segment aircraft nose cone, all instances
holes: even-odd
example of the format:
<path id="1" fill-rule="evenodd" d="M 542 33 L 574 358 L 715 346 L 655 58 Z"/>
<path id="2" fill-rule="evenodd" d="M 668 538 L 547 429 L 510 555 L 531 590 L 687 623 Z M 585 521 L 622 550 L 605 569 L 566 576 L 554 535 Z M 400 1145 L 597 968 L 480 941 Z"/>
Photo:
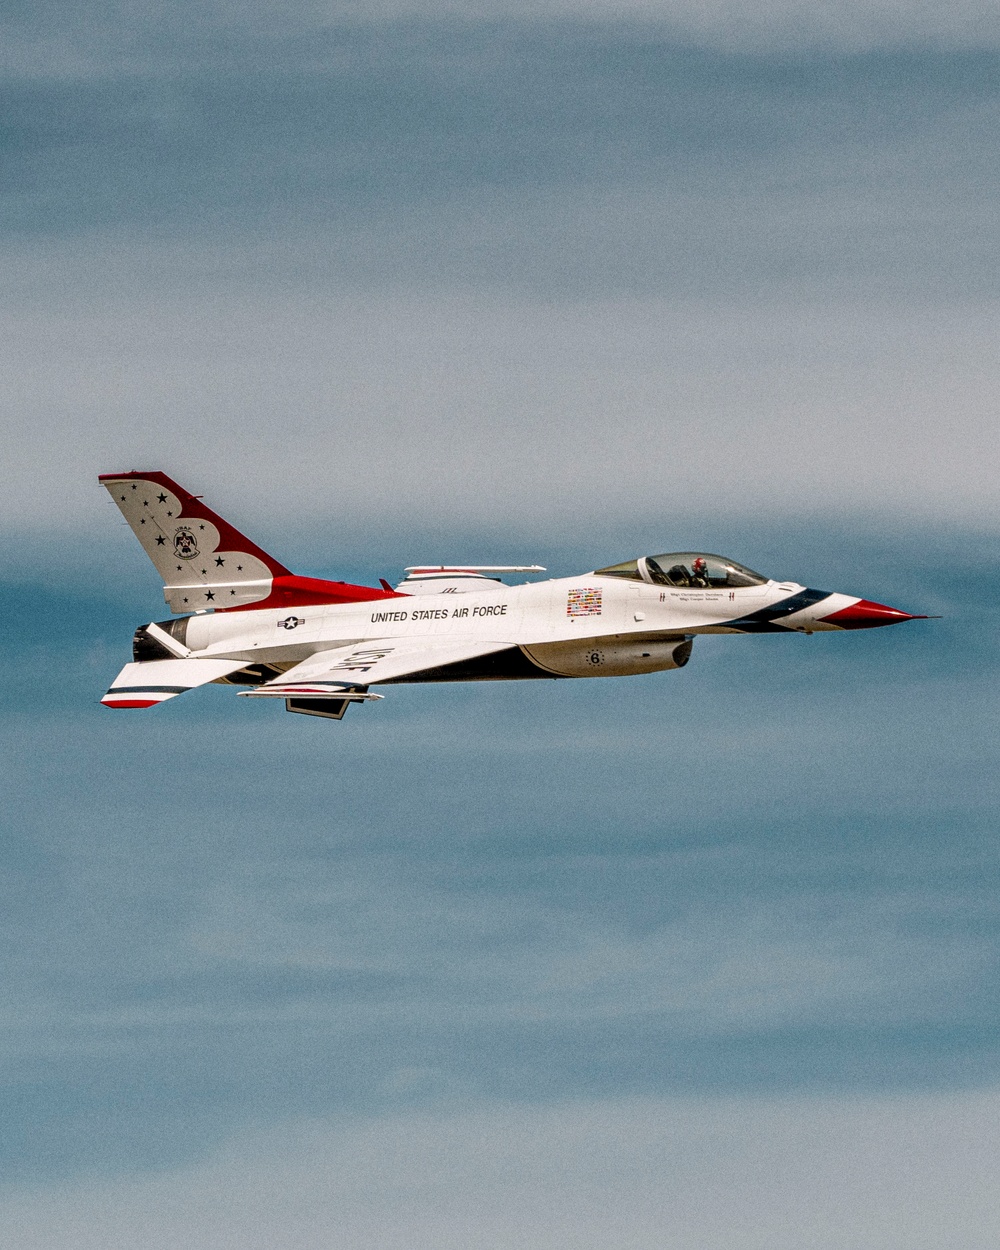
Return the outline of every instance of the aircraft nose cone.
<path id="1" fill-rule="evenodd" d="M 891 607 L 862 599 L 850 606 L 822 618 L 824 622 L 845 629 L 856 629 L 883 626 L 914 619 L 929 619 L 923 616 L 916 616 Z"/>

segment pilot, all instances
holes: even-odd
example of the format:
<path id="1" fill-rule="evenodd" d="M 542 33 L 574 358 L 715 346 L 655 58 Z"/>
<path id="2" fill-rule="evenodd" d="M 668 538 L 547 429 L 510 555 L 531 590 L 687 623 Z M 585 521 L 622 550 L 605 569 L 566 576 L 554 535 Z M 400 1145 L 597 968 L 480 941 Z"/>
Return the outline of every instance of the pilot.
<path id="1" fill-rule="evenodd" d="M 708 587 L 709 584 L 707 563 L 703 557 L 698 557 L 693 561 L 691 582 L 692 586 Z"/>

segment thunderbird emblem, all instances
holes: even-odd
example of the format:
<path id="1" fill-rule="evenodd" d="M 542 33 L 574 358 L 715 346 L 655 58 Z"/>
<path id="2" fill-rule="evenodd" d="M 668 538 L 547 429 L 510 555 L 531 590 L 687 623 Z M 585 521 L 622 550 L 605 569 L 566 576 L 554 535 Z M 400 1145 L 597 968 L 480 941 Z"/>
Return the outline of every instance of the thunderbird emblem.
<path id="1" fill-rule="evenodd" d="M 199 553 L 196 538 L 192 530 L 186 527 L 180 527 L 175 532 L 173 542 L 175 555 L 181 559 L 188 560 L 196 557 Z"/>

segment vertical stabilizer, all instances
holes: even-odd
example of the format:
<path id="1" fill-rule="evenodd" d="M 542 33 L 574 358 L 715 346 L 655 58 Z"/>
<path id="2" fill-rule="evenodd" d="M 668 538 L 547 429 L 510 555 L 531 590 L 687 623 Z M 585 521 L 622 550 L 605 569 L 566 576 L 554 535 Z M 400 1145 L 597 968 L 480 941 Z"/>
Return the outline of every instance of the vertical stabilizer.
<path id="1" fill-rule="evenodd" d="M 173 612 L 181 613 L 210 608 L 234 608 L 268 599 L 275 577 L 290 576 L 290 571 L 162 472 L 134 472 L 101 475 L 99 480 L 114 500 L 163 579 L 165 599 Z"/>

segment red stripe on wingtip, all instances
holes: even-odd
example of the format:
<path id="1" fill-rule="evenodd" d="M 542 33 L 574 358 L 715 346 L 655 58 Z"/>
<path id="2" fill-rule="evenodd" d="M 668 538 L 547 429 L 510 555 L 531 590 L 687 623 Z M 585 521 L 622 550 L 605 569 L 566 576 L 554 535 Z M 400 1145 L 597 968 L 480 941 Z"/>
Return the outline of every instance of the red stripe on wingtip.
<path id="1" fill-rule="evenodd" d="M 147 708 L 155 705 L 161 700 L 108 700 L 106 699 L 101 701 L 104 706 L 115 708 Z"/>

